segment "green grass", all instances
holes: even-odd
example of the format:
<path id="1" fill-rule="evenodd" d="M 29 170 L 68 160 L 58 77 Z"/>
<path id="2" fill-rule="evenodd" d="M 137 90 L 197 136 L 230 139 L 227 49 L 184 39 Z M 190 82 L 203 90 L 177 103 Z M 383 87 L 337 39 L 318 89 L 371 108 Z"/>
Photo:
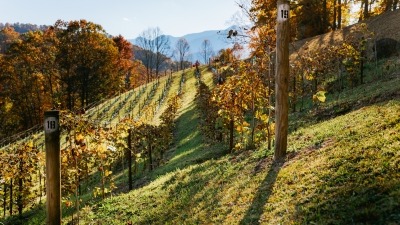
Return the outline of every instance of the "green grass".
<path id="1" fill-rule="evenodd" d="M 340 99 L 328 95 L 328 102 L 315 111 L 306 112 L 310 115 L 296 114 L 291 117 L 291 132 L 288 138 L 288 156 L 284 164 L 275 164 L 272 160 L 272 152 L 268 152 L 265 147 L 250 151 L 244 151 L 228 154 L 226 145 L 207 143 L 197 127 L 200 121 L 200 115 L 194 103 L 196 81 L 191 70 L 185 75 L 186 79 L 177 122 L 174 142 L 166 156 L 167 163 L 150 173 L 143 174 L 135 178 L 135 190 L 100 201 L 89 202 L 81 211 L 81 224 L 400 224 L 400 111 L 400 79 L 396 77 L 378 80 L 341 93 Z M 43 224 L 43 209 L 26 213 L 29 220 L 26 224 Z M 212 75 L 204 71 L 202 79 L 212 87 Z M 126 174 L 121 174 L 118 179 L 121 186 L 126 182 Z M 326 113 L 332 110 L 331 114 L 321 116 L 317 113 Z M 64 222 L 70 221 L 70 216 Z"/>
<path id="2" fill-rule="evenodd" d="M 180 80 L 182 72 L 181 71 L 176 73 L 173 76 L 172 82 L 170 88 L 167 90 L 166 97 L 164 97 L 164 100 L 160 107 L 154 116 L 153 121 L 152 119 L 151 124 L 155 125 L 159 125 L 161 122 L 160 117 L 161 115 L 165 110 L 168 104 L 168 100 L 177 94 L 179 87 Z M 162 88 L 160 88 L 156 94 L 157 98 L 162 94 Z"/>
<path id="3" fill-rule="evenodd" d="M 400 222 L 400 140 L 400 101 L 394 100 L 379 105 L 369 106 L 340 117 L 302 129 L 290 135 L 289 144 L 293 148 L 284 165 L 274 165 L 270 157 L 264 158 L 264 149 L 222 156 L 202 162 L 193 161 L 187 162 L 191 154 L 200 151 L 219 151 L 215 148 L 191 144 L 181 143 L 186 150 L 179 153 L 181 163 L 176 170 L 170 170 L 139 189 L 101 202 L 87 210 L 92 217 L 87 221 L 103 224 L 125 224 L 130 221 L 134 224 L 259 224 L 356 224 L 363 223 L 380 224 Z M 190 140 L 197 141 L 196 135 L 186 135 Z M 172 160 L 171 165 L 177 164 Z"/>
<path id="4" fill-rule="evenodd" d="M 178 120 L 175 146 L 171 151 L 170 162 L 146 176 L 147 182 L 143 182 L 136 190 L 111 198 L 85 209 L 88 216 L 85 222 L 103 224 L 298 224 L 396 224 L 400 222 L 400 148 L 400 101 L 397 95 L 393 100 L 382 99 L 363 106 L 359 106 L 340 116 L 304 125 L 289 135 L 289 153 L 286 162 L 281 165 L 273 164 L 270 151 L 265 158 L 265 149 L 226 154 L 223 146 L 206 145 L 195 126 L 199 121 L 199 114 L 193 104 L 182 108 L 182 112 Z M 388 84 L 377 91 L 375 85 L 359 87 L 374 91 L 368 98 L 384 95 L 388 89 L 399 92 L 399 86 Z M 347 102 L 358 102 L 360 90 L 355 89 L 348 95 Z M 393 79 L 390 84 L 395 84 L 399 80 Z M 186 96 L 186 102 L 193 98 Z"/>
<path id="5" fill-rule="evenodd" d="M 319 103 L 319 106 L 310 110 L 313 104 L 311 99 L 306 100 L 304 104 L 306 109 L 301 112 L 294 113 L 290 115 L 291 125 L 291 130 L 296 130 L 296 129 L 323 121 L 327 119 L 342 115 L 365 106 L 375 104 L 383 101 L 387 101 L 392 99 L 399 98 L 400 94 L 400 73 L 395 73 L 390 75 L 386 75 L 383 77 L 374 77 L 374 80 L 350 89 L 346 89 L 339 93 L 326 93 L 327 98 L 325 103 Z"/>

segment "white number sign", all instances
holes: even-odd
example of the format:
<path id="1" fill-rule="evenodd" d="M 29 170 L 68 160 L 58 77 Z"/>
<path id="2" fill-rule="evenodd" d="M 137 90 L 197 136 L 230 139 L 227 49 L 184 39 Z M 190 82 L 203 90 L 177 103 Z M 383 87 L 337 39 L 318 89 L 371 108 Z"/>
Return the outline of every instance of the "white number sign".
<path id="1" fill-rule="evenodd" d="M 47 117 L 44 122 L 44 128 L 46 133 L 51 133 L 57 130 L 58 128 L 58 121 L 56 117 Z"/>
<path id="2" fill-rule="evenodd" d="M 290 14 L 290 5 L 288 4 L 282 4 L 278 5 L 278 13 L 277 17 L 278 15 L 277 21 L 279 22 L 283 22 L 287 20 L 288 18 L 289 20 Z"/>

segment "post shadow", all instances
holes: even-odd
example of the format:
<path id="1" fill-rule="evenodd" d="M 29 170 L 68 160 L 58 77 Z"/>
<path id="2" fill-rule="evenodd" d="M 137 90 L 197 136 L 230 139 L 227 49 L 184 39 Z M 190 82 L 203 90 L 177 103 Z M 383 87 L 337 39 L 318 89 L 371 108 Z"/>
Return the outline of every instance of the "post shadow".
<path id="1" fill-rule="evenodd" d="M 251 205 L 247 210 L 246 214 L 240 222 L 240 225 L 245 225 L 250 224 L 254 225 L 256 224 L 260 224 L 259 220 L 260 220 L 263 210 L 264 206 L 268 200 L 272 192 L 272 189 L 275 183 L 278 174 L 282 167 L 284 162 L 273 162 L 273 164 L 271 165 L 267 174 L 263 181 L 261 183 Z"/>

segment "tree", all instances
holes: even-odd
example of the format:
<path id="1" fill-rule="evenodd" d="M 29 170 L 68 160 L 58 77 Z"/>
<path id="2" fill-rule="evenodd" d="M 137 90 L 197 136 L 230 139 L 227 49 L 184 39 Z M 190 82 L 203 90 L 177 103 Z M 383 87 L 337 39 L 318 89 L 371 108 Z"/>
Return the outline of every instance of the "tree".
<path id="1" fill-rule="evenodd" d="M 384 12 L 393 10 L 393 11 L 397 9 L 397 6 L 399 2 L 399 0 L 383 0 L 385 1 L 381 1 L 380 6 L 382 12 Z"/>
<path id="2" fill-rule="evenodd" d="M 153 75 L 153 69 L 155 72 L 155 76 L 158 77 L 161 69 L 163 65 L 168 58 L 166 55 L 168 54 L 170 47 L 170 42 L 168 37 L 162 34 L 161 29 L 157 27 L 155 28 L 149 28 L 140 34 L 137 42 L 138 46 L 142 49 L 138 52 L 138 58 L 140 58 L 146 68 L 147 76 L 147 82 L 149 82 Z"/>
<path id="3" fill-rule="evenodd" d="M 117 65 L 116 65 L 118 69 L 119 75 L 121 79 L 125 80 L 125 88 L 128 89 L 130 88 L 130 78 L 134 64 L 132 60 L 133 58 L 133 53 L 132 44 L 123 37 L 123 36 L 120 35 L 112 38 L 114 42 L 118 48 L 118 52 L 119 52 L 117 61 Z"/>
<path id="4" fill-rule="evenodd" d="M 40 123 L 45 108 L 50 108 L 52 96 L 46 93 L 49 89 L 47 81 L 48 75 L 54 72 L 47 66 L 53 66 L 54 49 L 48 48 L 44 45 L 45 42 L 44 33 L 37 31 L 35 32 L 29 32 L 21 36 L 21 38 L 11 44 L 5 56 L 5 62 L 1 65 L 3 73 L 7 74 L 8 78 L 6 82 L 8 87 L 5 93 L 10 101 L 12 111 L 19 119 L 15 126 L 17 129 L 27 129 Z"/>
<path id="5" fill-rule="evenodd" d="M 334 9 L 333 10 L 333 27 L 332 25 L 333 30 L 340 29 L 341 29 L 342 23 L 342 0 L 334 0 L 333 5 Z"/>
<path id="6" fill-rule="evenodd" d="M 363 18 L 364 20 L 368 18 L 369 18 L 369 0 L 363 0 L 364 9 L 363 12 Z"/>
<path id="7" fill-rule="evenodd" d="M 14 40 L 18 39 L 19 35 L 12 27 L 4 27 L 0 32 L 0 54 L 5 54 L 7 51 L 9 47 Z"/>
<path id="8" fill-rule="evenodd" d="M 184 69 L 184 62 L 187 61 L 189 53 L 190 48 L 189 44 L 185 38 L 180 38 L 177 42 L 175 47 L 177 56 L 178 59 L 180 64 L 180 68 L 181 70 Z"/>
<path id="9" fill-rule="evenodd" d="M 159 77 L 159 73 L 161 69 L 162 66 L 168 58 L 166 55 L 167 55 L 170 49 L 170 42 L 168 37 L 162 34 L 161 30 L 158 27 L 153 30 L 154 41 L 155 51 L 155 58 L 154 67 L 156 75 L 156 77 Z"/>
<path id="10" fill-rule="evenodd" d="M 59 41 L 57 60 L 59 67 L 63 90 L 66 97 L 66 108 L 70 109 L 86 107 L 90 103 L 112 94 L 118 93 L 122 86 L 122 81 L 118 75 L 119 70 L 116 67 L 119 55 L 118 49 L 114 41 L 107 37 L 106 33 L 101 26 L 85 20 L 67 22 L 57 21 L 55 27 Z"/>
<path id="11" fill-rule="evenodd" d="M 203 60 L 204 64 L 207 64 L 209 60 L 209 58 L 213 57 L 214 53 L 211 43 L 208 39 L 204 39 L 201 45 L 200 52 L 200 54 Z"/>
<path id="12" fill-rule="evenodd" d="M 150 79 L 152 75 L 153 63 L 154 59 L 154 45 L 151 29 L 149 28 L 141 33 L 138 38 L 137 44 L 141 49 L 138 53 L 137 55 L 142 61 L 146 69 L 147 82 L 150 82 Z"/>

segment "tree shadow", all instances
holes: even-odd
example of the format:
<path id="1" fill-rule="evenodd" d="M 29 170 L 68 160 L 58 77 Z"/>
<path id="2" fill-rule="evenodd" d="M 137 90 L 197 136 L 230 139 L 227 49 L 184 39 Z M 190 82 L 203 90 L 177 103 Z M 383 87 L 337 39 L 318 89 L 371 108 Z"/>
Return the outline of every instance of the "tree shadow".
<path id="1" fill-rule="evenodd" d="M 179 169 L 180 170 L 192 165 L 199 164 L 211 159 L 217 159 L 229 153 L 227 148 L 223 147 L 221 142 L 209 147 L 204 142 L 202 134 L 198 127 L 199 122 L 200 119 L 195 107 L 191 107 L 191 108 L 178 117 L 176 121 L 176 128 L 174 132 L 174 138 L 173 143 L 170 148 L 165 154 L 165 164 L 161 165 L 150 172 L 146 172 L 134 176 L 134 180 L 133 185 L 134 189 L 137 189 L 147 185 L 159 177 Z M 127 187 L 122 187 L 121 192 L 128 192 Z"/>
<path id="2" fill-rule="evenodd" d="M 260 185 L 255 196 L 254 195 L 253 201 L 242 220 L 240 221 L 240 225 L 255 224 L 260 224 L 259 220 L 260 220 L 261 216 L 263 213 L 264 206 L 267 202 L 272 193 L 272 189 L 274 185 L 278 175 L 284 163 L 282 162 L 273 162 L 269 169 L 268 173 Z M 257 173 L 257 166 L 255 169 Z"/>

